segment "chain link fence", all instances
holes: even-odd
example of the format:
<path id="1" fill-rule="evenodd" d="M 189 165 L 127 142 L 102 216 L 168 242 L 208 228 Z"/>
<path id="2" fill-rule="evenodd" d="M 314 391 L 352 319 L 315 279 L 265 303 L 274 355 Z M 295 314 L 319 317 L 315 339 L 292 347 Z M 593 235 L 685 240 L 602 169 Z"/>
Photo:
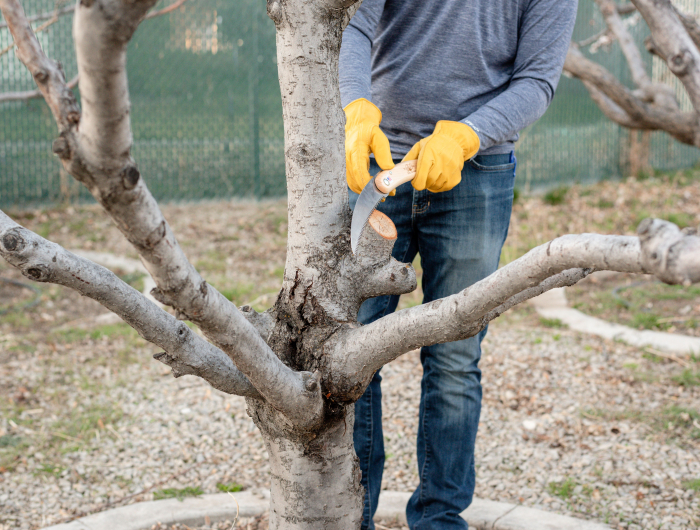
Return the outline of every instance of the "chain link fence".
<path id="1" fill-rule="evenodd" d="M 282 109 L 277 74 L 274 25 L 266 16 L 264 0 L 190 0 L 170 13 L 144 21 L 129 45 L 128 64 L 134 139 L 133 154 L 152 192 L 161 201 L 184 201 L 237 197 L 260 198 L 285 195 Z M 528 190 L 620 177 L 630 170 L 629 133 L 607 120 L 590 99 L 581 82 L 563 77 L 549 112 L 537 123 L 523 132 L 516 153 L 518 157 L 518 187 Z M 7 100 L 7 94 L 35 90 L 33 80 L 12 50 L 0 56 L 0 207 L 24 207 L 53 203 L 60 200 L 89 200 L 89 194 L 64 173 L 51 151 L 51 142 L 58 132 L 46 104 L 40 98 Z M 71 9 L 68 0 L 23 0 L 27 16 L 47 15 L 32 25 L 51 24 L 37 35 L 47 55 L 62 62 L 68 80 L 78 74 L 72 40 L 72 13 L 51 20 L 52 13 Z M 679 144 L 663 133 L 652 134 L 647 163 L 661 170 L 695 165 L 700 157 L 699 150 Z M 584 40 L 604 26 L 592 0 L 581 0 L 574 40 Z M 626 64 L 616 45 L 598 51 L 593 57 L 629 84 Z M 0 53 L 11 45 L 10 32 L 0 24 Z M 648 31 L 641 20 L 632 29 L 641 44 Z M 665 75 L 655 64 L 654 76 Z M 156 9 L 165 7 L 173 1 L 160 2 Z"/>

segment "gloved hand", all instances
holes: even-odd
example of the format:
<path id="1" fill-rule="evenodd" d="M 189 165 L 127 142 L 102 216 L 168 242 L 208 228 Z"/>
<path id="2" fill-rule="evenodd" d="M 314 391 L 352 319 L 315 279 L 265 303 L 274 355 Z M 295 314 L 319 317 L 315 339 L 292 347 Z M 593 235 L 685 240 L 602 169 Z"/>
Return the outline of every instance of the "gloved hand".
<path id="1" fill-rule="evenodd" d="M 371 178 L 369 171 L 369 153 L 373 152 L 378 165 L 384 170 L 392 169 L 394 165 L 388 140 L 379 127 L 382 117 L 381 111 L 373 104 L 363 97 L 352 102 L 345 107 L 346 118 L 345 133 L 346 137 L 345 144 L 347 183 L 354 192 L 360 193 Z"/>
<path id="2" fill-rule="evenodd" d="M 416 143 L 402 161 L 417 160 L 417 168 L 416 177 L 412 180 L 412 184 L 417 191 L 427 189 L 434 193 L 448 191 L 456 186 L 461 180 L 461 173 L 465 161 L 473 157 L 479 151 L 480 143 L 479 137 L 471 127 L 461 122 L 447 121 L 438 121 L 432 134 Z"/>

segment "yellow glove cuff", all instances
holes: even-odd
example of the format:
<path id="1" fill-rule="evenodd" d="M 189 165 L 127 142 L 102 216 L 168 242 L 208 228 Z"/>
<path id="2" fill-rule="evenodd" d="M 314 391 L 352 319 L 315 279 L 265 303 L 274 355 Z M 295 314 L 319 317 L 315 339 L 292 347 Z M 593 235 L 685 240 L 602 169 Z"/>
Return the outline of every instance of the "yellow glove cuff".
<path id="1" fill-rule="evenodd" d="M 480 148 L 480 141 L 478 135 L 470 126 L 460 122 L 442 120 L 437 122 L 434 130 L 433 135 L 444 135 L 453 139 L 459 144 L 462 149 L 464 161 L 469 160 L 477 154 Z"/>
<path id="2" fill-rule="evenodd" d="M 348 104 L 344 109 L 346 116 L 346 128 L 356 125 L 362 122 L 368 122 L 378 126 L 381 122 L 382 118 L 382 114 L 378 107 L 365 98 L 359 98 Z"/>

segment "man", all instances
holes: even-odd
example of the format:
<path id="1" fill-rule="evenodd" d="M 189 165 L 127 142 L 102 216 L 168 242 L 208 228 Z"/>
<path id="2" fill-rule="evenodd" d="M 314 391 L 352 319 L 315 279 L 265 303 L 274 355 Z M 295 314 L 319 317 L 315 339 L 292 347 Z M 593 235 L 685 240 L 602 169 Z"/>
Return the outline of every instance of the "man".
<path id="1" fill-rule="evenodd" d="M 392 255 L 401 262 L 411 262 L 419 252 L 423 271 L 424 302 L 454 294 L 496 271 L 507 231 L 512 205 L 515 164 L 513 149 L 519 131 L 539 118 L 553 99 L 573 28 L 578 0 L 365 0 L 343 35 L 340 62 L 341 94 L 346 113 L 346 161 L 352 208 L 362 188 L 379 169 L 391 169 L 401 159 L 418 161 L 417 176 L 378 207 L 395 222 L 399 235 Z M 462 341 L 423 348 L 420 353 L 424 371 L 419 416 L 417 455 L 420 484 L 408 503 L 407 516 L 411 530 L 448 530 L 468 528 L 459 515 L 472 501 L 475 483 L 474 448 L 481 404 L 479 360 L 484 332 Z M 376 375 L 356 406 L 355 445 L 362 471 L 362 482 L 366 490 L 363 529 L 371 529 L 380 491 L 384 459 L 381 413 L 380 374 Z M 396 310 L 398 296 L 383 296 L 363 303 L 358 319 L 366 324 Z"/>

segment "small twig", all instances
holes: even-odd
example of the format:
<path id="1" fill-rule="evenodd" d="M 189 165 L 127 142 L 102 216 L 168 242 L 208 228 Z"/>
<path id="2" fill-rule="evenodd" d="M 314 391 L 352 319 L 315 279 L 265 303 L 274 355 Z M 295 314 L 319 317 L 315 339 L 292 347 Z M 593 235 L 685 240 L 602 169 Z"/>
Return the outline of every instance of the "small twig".
<path id="1" fill-rule="evenodd" d="M 119 441 L 123 442 L 123 438 L 121 436 L 117 431 L 112 424 L 109 424 L 105 427 L 109 430 L 119 439 Z"/>
<path id="2" fill-rule="evenodd" d="M 80 443 L 84 443 L 84 440 L 77 438 L 58 432 L 51 431 L 49 434 L 63 439 L 75 441 Z"/>
<path id="3" fill-rule="evenodd" d="M 57 16 L 60 17 L 72 13 L 75 9 L 75 4 L 56 11 L 49 12 L 43 13 L 26 18 L 28 22 L 36 22 L 53 18 Z M 0 22 L 0 29 L 7 28 L 7 22 Z"/>
<path id="4" fill-rule="evenodd" d="M 252 307 L 256 304 L 260 303 L 264 300 L 271 296 L 275 296 L 279 293 L 276 291 L 274 292 L 266 293 L 264 294 L 259 296 L 253 300 L 249 302 L 246 302 L 242 307 L 248 306 Z"/>
<path id="5" fill-rule="evenodd" d="M 240 511 L 240 507 L 238 502 L 234 495 L 230 492 L 226 492 L 235 500 L 237 507 L 237 512 L 235 516 L 234 520 L 232 524 L 231 530 L 233 530 L 236 523 L 238 519 Z"/>
<path id="6" fill-rule="evenodd" d="M 39 90 L 35 88 L 35 90 L 16 92 L 11 92 L 0 94 L 0 103 L 10 101 L 21 101 L 39 98 L 42 98 L 43 96 Z M 69 89 L 73 89 L 78 85 L 79 79 L 79 75 L 77 75 L 69 81 L 67 85 Z"/>
<path id="7" fill-rule="evenodd" d="M 147 14 L 144 19 L 148 19 L 167 14 L 175 10 L 184 4 L 188 0 L 178 0 L 167 7 L 157 11 L 153 11 Z"/>
<path id="8" fill-rule="evenodd" d="M 602 37 L 609 33 L 609 30 L 606 26 L 606 28 L 595 34 L 577 43 L 579 47 L 584 48 L 592 44 Z"/>
<path id="9" fill-rule="evenodd" d="M 664 323 L 681 322 L 685 322 L 689 320 L 696 318 L 692 316 L 681 317 L 677 316 L 673 317 L 670 317 L 659 319 L 658 318 L 657 323 Z"/>
<path id="10" fill-rule="evenodd" d="M 61 16 L 73 13 L 75 6 L 71 6 L 60 10 L 55 10 L 48 21 L 38 27 L 34 31 L 35 34 L 40 32 L 57 22 Z M 151 12 L 146 15 L 143 19 L 148 19 L 167 14 L 175 10 L 184 4 L 188 0 L 178 0 L 169 6 L 160 10 Z M 7 53 L 13 48 L 15 44 L 14 42 L 10 42 L 10 44 L 4 48 L 0 50 L 0 56 L 1 56 Z M 32 17 L 28 17 L 28 21 L 35 21 L 47 19 L 47 14 L 43 14 Z M 7 23 L 0 24 L 0 28 L 7 27 Z"/>
<path id="11" fill-rule="evenodd" d="M 651 348 L 646 348 L 646 351 L 656 356 L 668 359 L 678 363 L 682 366 L 686 368 L 690 367 L 690 363 L 672 354 L 665 353 Z"/>
<path id="12" fill-rule="evenodd" d="M 44 30 L 52 25 L 58 21 L 59 17 L 58 10 L 56 10 L 53 17 L 49 20 L 35 29 L 34 32 L 36 34 Z M 15 44 L 14 42 L 9 42 L 11 43 L 0 51 L 0 57 L 9 52 L 13 48 Z"/>

